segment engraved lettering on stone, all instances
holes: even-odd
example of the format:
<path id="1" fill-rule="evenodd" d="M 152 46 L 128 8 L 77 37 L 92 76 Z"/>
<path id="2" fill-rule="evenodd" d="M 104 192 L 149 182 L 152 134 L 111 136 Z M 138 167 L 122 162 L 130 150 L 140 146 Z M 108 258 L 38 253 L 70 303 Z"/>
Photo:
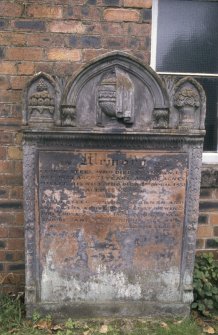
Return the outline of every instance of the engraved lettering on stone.
<path id="1" fill-rule="evenodd" d="M 161 271 L 174 266 L 180 268 L 181 248 L 179 242 L 182 237 L 184 214 L 184 202 L 186 182 L 186 169 L 187 159 L 185 155 L 157 154 L 149 154 L 144 152 L 110 151 L 106 153 L 100 150 L 92 151 L 81 150 L 73 154 L 63 153 L 54 154 L 48 153 L 40 153 L 40 185 L 41 203 L 40 214 L 44 235 L 42 239 L 42 258 L 48 248 L 52 250 L 59 241 L 62 234 L 75 245 L 79 244 L 77 233 L 82 232 L 88 263 L 81 265 L 77 262 L 79 256 L 67 254 L 71 261 L 66 263 L 60 254 L 66 257 L 60 250 L 56 257 L 56 267 L 64 270 L 63 267 L 69 266 L 71 273 L 84 266 L 87 271 L 96 271 L 98 266 L 108 265 L 112 270 L 118 267 L 127 268 L 131 265 L 138 272 L 141 268 Z M 172 164 L 171 168 L 167 170 L 164 166 L 166 160 Z M 180 163 L 173 163 L 179 159 Z M 127 246 L 125 239 L 129 241 Z"/>

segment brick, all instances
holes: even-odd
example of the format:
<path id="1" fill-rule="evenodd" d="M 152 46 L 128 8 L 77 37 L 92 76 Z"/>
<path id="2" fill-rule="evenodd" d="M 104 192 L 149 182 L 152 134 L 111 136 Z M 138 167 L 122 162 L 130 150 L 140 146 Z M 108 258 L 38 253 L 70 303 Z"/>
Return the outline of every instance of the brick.
<path id="1" fill-rule="evenodd" d="M 15 222 L 15 216 L 13 214 L 9 213 L 0 213 L 0 224 L 14 224 Z"/>
<path id="2" fill-rule="evenodd" d="M 214 227 L 213 232 L 214 237 L 218 237 L 218 226 L 216 227 Z"/>
<path id="3" fill-rule="evenodd" d="M 151 8 L 152 6 L 152 0 L 124 0 L 124 7 L 141 8 Z"/>
<path id="4" fill-rule="evenodd" d="M 136 23 L 130 22 L 132 23 L 124 23 L 124 28 L 125 34 L 126 34 L 139 37 L 140 36 L 144 36 L 142 37 L 149 36 L 150 39 L 151 29 L 151 25 L 147 23 Z"/>
<path id="5" fill-rule="evenodd" d="M 127 43 L 127 47 L 130 49 L 136 50 L 134 49 L 140 49 L 141 47 L 141 42 L 138 38 L 134 37 L 130 37 L 132 38 L 128 38 Z"/>
<path id="6" fill-rule="evenodd" d="M 8 236 L 8 229 L 6 227 L 2 226 L 0 226 L 0 237 L 3 238 L 7 238 Z"/>
<path id="7" fill-rule="evenodd" d="M 14 172 L 15 170 L 14 168 L 15 166 L 13 161 L 1 160 L 0 161 L 0 173 L 9 174 Z"/>
<path id="8" fill-rule="evenodd" d="M 30 33 L 32 34 L 27 34 L 27 38 L 26 38 L 28 47 L 29 46 L 35 46 L 48 48 L 49 47 L 64 47 L 65 45 L 65 39 L 64 39 L 62 34 L 58 33 L 50 34 L 52 33 L 46 33 L 36 34 Z"/>
<path id="9" fill-rule="evenodd" d="M 23 172 L 23 165 L 21 160 L 16 160 L 14 161 L 15 165 L 15 169 L 16 173 L 17 174 L 21 175 Z"/>
<path id="10" fill-rule="evenodd" d="M 0 118 L 0 130 L 3 131 L 6 129 L 9 131 L 14 130 L 19 127 L 21 127 L 21 120 L 18 119 L 13 117 L 7 117 L 9 118 L 5 117 L 7 118 Z"/>
<path id="11" fill-rule="evenodd" d="M 12 106 L 11 104 L 1 103 L 0 106 L 0 117 L 3 118 L 12 117 Z"/>
<path id="12" fill-rule="evenodd" d="M 14 187 L 10 192 L 10 199 L 18 200 L 22 200 L 23 198 L 23 188 L 21 187 Z"/>
<path id="13" fill-rule="evenodd" d="M 15 77 L 11 77 L 10 80 L 11 84 L 11 88 L 15 90 L 23 90 L 29 78 L 25 76 L 13 76 Z"/>
<path id="14" fill-rule="evenodd" d="M 3 260 L 4 262 L 6 257 L 5 250 L 0 250 L 0 259 L 1 263 Z M 1 280 L 0 278 L 0 282 L 1 284 Z"/>
<path id="15" fill-rule="evenodd" d="M 79 40 L 78 36 L 74 35 L 71 35 L 69 38 L 69 44 L 68 45 L 75 48 L 76 47 L 79 45 L 80 38 Z"/>
<path id="16" fill-rule="evenodd" d="M 33 48 L 19 47 L 15 48 L 11 47 L 13 48 L 8 48 L 6 52 L 6 58 L 9 60 L 23 60 L 40 61 L 43 57 L 43 53 L 42 49 L 38 48 Z"/>
<path id="17" fill-rule="evenodd" d="M 217 249 L 218 247 L 218 239 L 208 239 L 206 242 L 206 248 L 212 248 L 213 250 L 213 248 Z"/>
<path id="18" fill-rule="evenodd" d="M 0 44 L 3 45 L 7 46 L 10 45 L 17 45 L 24 46 L 26 42 L 26 39 L 25 34 L 21 33 L 11 32 L 1 32 L 0 35 Z"/>
<path id="19" fill-rule="evenodd" d="M 20 250 L 20 251 L 24 250 L 24 239 L 12 238 L 10 239 L 8 239 L 7 244 L 7 249 L 10 250 Z"/>
<path id="20" fill-rule="evenodd" d="M 17 225 L 23 225 L 24 223 L 24 216 L 23 212 L 21 213 L 17 213 L 15 217 L 15 221 Z"/>
<path id="21" fill-rule="evenodd" d="M 0 248 L 5 248 L 6 246 L 6 242 L 1 240 L 0 241 Z"/>
<path id="22" fill-rule="evenodd" d="M 16 102 L 21 101 L 22 96 L 22 92 L 20 91 L 7 90 L 3 90 L 0 95 L 0 103 L 18 103 Z"/>
<path id="23" fill-rule="evenodd" d="M 55 19 L 62 18 L 62 8 L 57 6 L 56 7 L 52 7 L 43 5 L 30 5 L 27 9 L 27 15 L 32 17 L 39 18 L 53 18 Z"/>
<path id="24" fill-rule="evenodd" d="M 96 21 L 100 21 L 101 17 L 101 9 L 96 6 L 89 6 L 86 5 L 82 6 L 68 6 L 64 11 L 64 17 L 68 19 L 70 18 L 71 19 L 81 21 L 92 21 L 92 22 Z"/>
<path id="25" fill-rule="evenodd" d="M 35 64 L 35 70 L 36 74 L 38 72 L 45 72 L 52 75 L 54 72 L 53 67 L 54 69 L 54 63 L 52 62 L 39 62 Z"/>
<path id="26" fill-rule="evenodd" d="M 203 249 L 204 247 L 204 239 L 197 239 L 196 244 L 196 248 L 199 249 Z"/>
<path id="27" fill-rule="evenodd" d="M 202 215 L 199 215 L 198 223 L 201 224 L 207 224 L 208 222 L 208 215 L 204 214 L 200 214 Z"/>
<path id="28" fill-rule="evenodd" d="M 24 274 L 18 273 L 10 273 L 12 272 L 5 274 L 6 276 L 4 277 L 6 277 L 4 281 L 4 284 L 8 285 L 17 285 L 15 286 L 19 285 L 20 286 L 23 282 L 24 284 Z M 9 264 L 6 268 L 7 272 L 11 271 L 9 269 Z M 20 289 L 22 293 L 22 289 L 20 287 Z M 9 287 L 12 288 L 11 286 Z"/>
<path id="29" fill-rule="evenodd" d="M 17 17 L 21 16 L 22 12 L 22 5 L 20 4 L 16 4 L 14 1 L 13 3 L 8 1 L 2 1 L 4 2 L 0 2 L 0 16 L 5 17 Z"/>
<path id="30" fill-rule="evenodd" d="M 44 21 L 34 20 L 17 20 L 13 22 L 14 27 L 21 30 L 26 31 L 44 31 L 46 30 L 46 26 Z"/>
<path id="31" fill-rule="evenodd" d="M 201 211 L 217 211 L 218 209 L 218 201 L 205 201 L 203 202 L 204 201 L 200 202 L 199 209 Z"/>
<path id="32" fill-rule="evenodd" d="M 22 185 L 23 180 L 22 177 L 23 176 L 5 175 L 0 175 L 0 184 L 1 186 L 8 185 L 6 186 L 17 185 Z"/>
<path id="33" fill-rule="evenodd" d="M 5 256 L 5 260 L 8 261 L 12 261 L 13 259 L 13 253 L 6 253 Z"/>
<path id="34" fill-rule="evenodd" d="M 152 17 L 151 18 L 151 14 L 152 14 L 150 9 L 143 9 L 142 12 L 142 22 L 150 22 Z"/>
<path id="35" fill-rule="evenodd" d="M 22 144 L 23 134 L 20 132 L 18 132 L 15 134 L 14 143 L 17 144 L 21 145 Z"/>
<path id="36" fill-rule="evenodd" d="M 145 51 L 146 50 L 150 50 L 151 48 L 151 38 L 152 37 L 149 36 L 145 37 L 144 42 Z"/>
<path id="37" fill-rule="evenodd" d="M 32 75 L 34 72 L 34 64 L 31 62 L 21 62 L 23 63 L 18 63 L 17 68 L 17 73 L 20 75 Z"/>
<path id="38" fill-rule="evenodd" d="M 81 34 L 85 32 L 86 28 L 82 23 L 83 22 L 67 21 L 58 21 L 56 22 L 51 22 L 49 25 L 49 30 L 52 32 L 70 33 L 76 33 Z"/>
<path id="39" fill-rule="evenodd" d="M 218 214 L 210 214 L 210 223 L 213 225 L 218 225 Z"/>
<path id="40" fill-rule="evenodd" d="M 24 263 L 20 263 L 18 264 L 13 264 L 9 265 L 8 270 L 11 271 L 24 270 L 25 268 L 25 264 Z"/>
<path id="41" fill-rule="evenodd" d="M 6 159 L 6 148 L 1 146 L 0 149 L 0 160 L 2 160 Z"/>
<path id="42" fill-rule="evenodd" d="M 10 88 L 10 85 L 8 76 L 4 75 L 0 75 L 0 90 L 6 90 Z"/>
<path id="43" fill-rule="evenodd" d="M 12 293 L 17 294 L 17 290 L 16 287 L 6 286 L 2 285 L 2 293 L 7 295 L 11 295 Z"/>
<path id="44" fill-rule="evenodd" d="M 104 12 L 104 19 L 107 21 L 113 21 L 120 22 L 125 21 L 138 22 L 140 18 L 140 16 L 139 11 L 135 10 L 125 9 L 106 9 Z"/>
<path id="45" fill-rule="evenodd" d="M 0 68 L 1 74 L 16 74 L 17 71 L 16 68 L 15 64 L 10 62 L 0 62 Z"/>
<path id="46" fill-rule="evenodd" d="M 71 76 L 77 69 L 78 71 L 79 65 L 76 63 L 69 62 L 65 62 L 61 61 L 63 62 L 56 62 L 54 66 L 54 73 L 56 73 L 60 75 L 61 76 L 67 76 L 65 75 Z"/>
<path id="47" fill-rule="evenodd" d="M 4 27 L 7 25 L 7 21 L 3 19 L 0 19 L 0 29 L 6 28 Z"/>
<path id="48" fill-rule="evenodd" d="M 87 48 L 97 48 L 97 49 L 101 47 L 101 38 L 96 36 L 82 36 L 81 39 L 81 43 L 82 47 Z"/>
<path id="49" fill-rule="evenodd" d="M 48 58 L 49 60 L 58 61 L 63 60 L 76 61 L 80 61 L 81 59 L 81 51 L 78 49 L 70 50 L 72 49 L 65 49 L 53 48 L 48 51 Z"/>
<path id="50" fill-rule="evenodd" d="M 9 190 L 6 188 L 0 188 L 0 198 L 3 199 L 8 199 L 9 195 Z"/>
<path id="51" fill-rule="evenodd" d="M 198 225 L 197 233 L 197 237 L 200 238 L 204 238 L 211 237 L 212 235 L 212 227 L 207 225 L 207 226 L 200 225 L 199 227 Z"/>
<path id="52" fill-rule="evenodd" d="M 0 144 L 5 144 L 5 143 L 9 144 L 12 143 L 12 133 L 5 132 L 1 131 L 0 134 Z M 1 111 L 1 107 L 0 109 Z M 1 117 L 1 113 L 0 115 Z"/>
<path id="53" fill-rule="evenodd" d="M 21 116 L 21 105 L 17 104 L 5 103 L 0 103 L 0 116 L 1 118 L 5 117 L 0 121 L 7 119 L 5 118 L 10 118 L 19 117 Z M 20 94 L 20 92 L 16 93 L 18 94 L 15 93 L 15 98 L 19 96 Z M 11 141 L 12 143 L 11 139 L 7 142 L 5 143 L 10 144 Z M 0 135 L 0 141 L 2 137 Z M 10 93 L 9 91 L 8 93 Z M 1 131 L 0 133 L 1 135 Z M 9 140 L 9 137 L 8 138 Z"/>
<path id="54" fill-rule="evenodd" d="M 125 39 L 123 37 L 119 37 L 113 36 L 115 37 L 110 37 L 105 39 L 105 44 L 106 48 L 111 49 L 124 49 L 125 45 Z"/>
<path id="55" fill-rule="evenodd" d="M 0 47 L 0 59 L 3 59 L 5 56 L 5 51 L 4 47 Z"/>
<path id="56" fill-rule="evenodd" d="M 104 49 L 84 49 L 83 52 L 83 59 L 85 62 L 88 61 L 93 60 L 97 57 L 110 50 Z"/>
<path id="57" fill-rule="evenodd" d="M 24 238 L 24 228 L 22 227 L 9 227 L 8 232 L 9 239 L 10 238 Z"/>
<path id="58" fill-rule="evenodd" d="M 19 147 L 12 146 L 8 147 L 8 158 L 11 159 L 22 159 L 23 156 L 22 151 L 20 147 Z"/>
<path id="59" fill-rule="evenodd" d="M 125 32 L 123 27 L 123 23 L 115 22 L 105 22 L 99 27 L 101 27 L 101 31 L 100 29 L 99 33 L 102 33 L 103 30 L 103 34 L 111 35 L 115 35 L 115 36 L 119 35 L 121 36 L 125 35 Z"/>
<path id="60" fill-rule="evenodd" d="M 120 0 L 103 0 L 103 5 L 108 6 L 120 6 Z"/>
<path id="61" fill-rule="evenodd" d="M 13 274 L 11 273 L 2 273 L 0 276 L 0 283 L 3 284 L 3 285 L 12 283 L 11 278 L 12 280 Z"/>
<path id="62" fill-rule="evenodd" d="M 206 198 L 206 199 L 208 198 L 212 198 L 212 196 L 213 190 L 211 189 L 201 188 L 200 193 L 200 198 L 203 198 L 201 199 Z"/>
<path id="63" fill-rule="evenodd" d="M 12 201 L 6 200 L 8 201 L 2 201 L 1 199 L 0 204 L 0 209 L 2 210 L 7 209 L 5 210 L 9 209 L 12 210 L 12 209 L 16 210 L 17 209 L 21 209 L 22 207 L 22 202 L 18 201 Z"/>

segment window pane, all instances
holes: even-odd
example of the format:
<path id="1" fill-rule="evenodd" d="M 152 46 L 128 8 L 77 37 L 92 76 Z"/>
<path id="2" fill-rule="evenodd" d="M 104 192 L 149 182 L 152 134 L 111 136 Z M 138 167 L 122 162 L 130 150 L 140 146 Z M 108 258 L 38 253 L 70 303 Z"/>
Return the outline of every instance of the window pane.
<path id="1" fill-rule="evenodd" d="M 157 63 L 156 71 L 179 72 L 206 73 L 218 73 L 218 1 L 212 1 L 163 0 L 159 0 L 157 34 Z"/>
<path id="2" fill-rule="evenodd" d="M 195 79 L 202 85 L 205 91 L 207 99 L 207 109 L 205 125 L 206 130 L 206 134 L 204 142 L 204 150 L 207 151 L 217 151 L 217 122 L 218 94 L 218 78 L 205 77 L 203 78 L 196 77 Z"/>

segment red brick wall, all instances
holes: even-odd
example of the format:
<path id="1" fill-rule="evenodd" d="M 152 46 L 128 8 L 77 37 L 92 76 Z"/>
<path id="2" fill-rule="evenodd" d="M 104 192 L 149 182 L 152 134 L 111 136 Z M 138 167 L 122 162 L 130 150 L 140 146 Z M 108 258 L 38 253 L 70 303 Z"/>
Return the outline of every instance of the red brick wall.
<path id="1" fill-rule="evenodd" d="M 203 166 L 202 175 L 201 190 L 199 210 L 199 222 L 197 234 L 197 252 L 207 251 L 208 252 L 212 252 L 218 260 L 218 171 L 216 166 Z"/>
<path id="2" fill-rule="evenodd" d="M 22 91 L 29 78 L 35 73 L 41 71 L 62 76 L 70 75 L 82 65 L 97 56 L 113 50 L 120 50 L 129 52 L 148 64 L 150 55 L 151 7 L 151 0 L 29 0 L 4 1 L 0 1 L 0 285 L 6 291 L 22 289 L 24 284 L 24 238 L 22 200 L 22 166 L 21 133 Z"/>
<path id="3" fill-rule="evenodd" d="M 23 289 L 24 281 L 24 239 L 22 199 L 22 166 L 21 135 L 22 91 L 29 78 L 35 73 L 41 71 L 62 76 L 70 75 L 81 66 L 97 56 L 113 50 L 127 51 L 149 65 L 150 53 L 151 9 L 151 0 L 46 0 L 30 1 L 17 0 L 15 1 L 0 1 L 0 285 L 6 291 Z M 208 203 L 218 203 L 218 186 L 202 186 L 197 246 L 198 250 L 208 249 L 217 253 L 218 243 L 218 206 L 214 207 Z"/>

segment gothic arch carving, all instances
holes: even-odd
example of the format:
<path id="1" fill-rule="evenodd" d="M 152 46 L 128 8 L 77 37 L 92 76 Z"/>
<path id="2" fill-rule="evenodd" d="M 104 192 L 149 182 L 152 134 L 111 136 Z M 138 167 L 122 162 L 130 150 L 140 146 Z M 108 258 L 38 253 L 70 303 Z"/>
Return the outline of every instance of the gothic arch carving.
<path id="1" fill-rule="evenodd" d="M 184 128 L 204 129 L 205 127 L 204 125 L 206 113 L 206 96 L 204 91 L 202 87 L 194 78 L 190 77 L 186 77 L 181 79 L 177 82 L 175 86 L 174 105 L 179 112 L 179 127 Z"/>
<path id="2" fill-rule="evenodd" d="M 146 66 L 131 56 L 120 52 L 113 52 L 97 59 L 86 66 L 69 81 L 65 88 L 63 95 L 61 104 L 62 124 L 74 125 L 75 120 L 78 116 L 78 110 L 77 106 L 80 95 L 83 94 L 87 97 L 87 94 L 81 93 L 83 89 L 89 82 L 93 81 L 93 85 L 96 85 L 97 106 L 97 124 L 101 124 L 101 113 L 105 113 L 112 118 L 116 118 L 126 124 L 134 124 L 134 113 L 137 114 L 137 106 L 134 106 L 134 86 L 137 86 L 137 91 L 141 90 L 140 84 L 134 83 L 134 79 L 144 87 L 144 90 L 147 90 L 147 99 L 152 103 L 152 112 L 157 111 L 154 118 L 150 114 L 150 123 L 155 123 L 154 127 L 159 128 L 167 128 L 168 121 L 164 124 L 158 121 L 164 116 L 165 120 L 168 120 L 169 97 L 162 81 L 158 75 L 148 66 Z M 103 100 L 107 100 L 107 108 L 105 102 L 103 107 Z M 96 83 L 94 80 L 98 77 L 99 79 Z M 147 107 L 145 104 L 145 114 Z M 66 115 L 65 111 L 67 111 L 67 120 Z"/>
<path id="3" fill-rule="evenodd" d="M 63 97 L 63 103 L 68 102 L 74 106 L 76 105 L 76 101 L 79 93 L 84 84 L 99 73 L 104 72 L 109 70 L 115 66 L 119 66 L 123 70 L 133 74 L 139 78 L 149 89 L 151 93 L 154 100 L 154 105 L 156 109 L 163 108 L 169 108 L 169 99 L 165 88 L 159 76 L 154 72 L 150 66 L 146 66 L 135 58 L 125 53 L 119 52 L 114 52 L 106 55 L 97 59 L 86 66 L 76 75 L 71 80 L 66 87 Z"/>
<path id="4" fill-rule="evenodd" d="M 30 123 L 43 123 L 47 124 L 52 123 L 50 124 L 58 123 L 58 104 L 59 106 L 57 95 L 57 91 L 56 84 L 53 78 L 49 75 L 43 72 L 39 72 L 27 83 L 26 88 L 24 92 L 24 101 L 23 120 L 23 124 L 27 125 Z"/>

